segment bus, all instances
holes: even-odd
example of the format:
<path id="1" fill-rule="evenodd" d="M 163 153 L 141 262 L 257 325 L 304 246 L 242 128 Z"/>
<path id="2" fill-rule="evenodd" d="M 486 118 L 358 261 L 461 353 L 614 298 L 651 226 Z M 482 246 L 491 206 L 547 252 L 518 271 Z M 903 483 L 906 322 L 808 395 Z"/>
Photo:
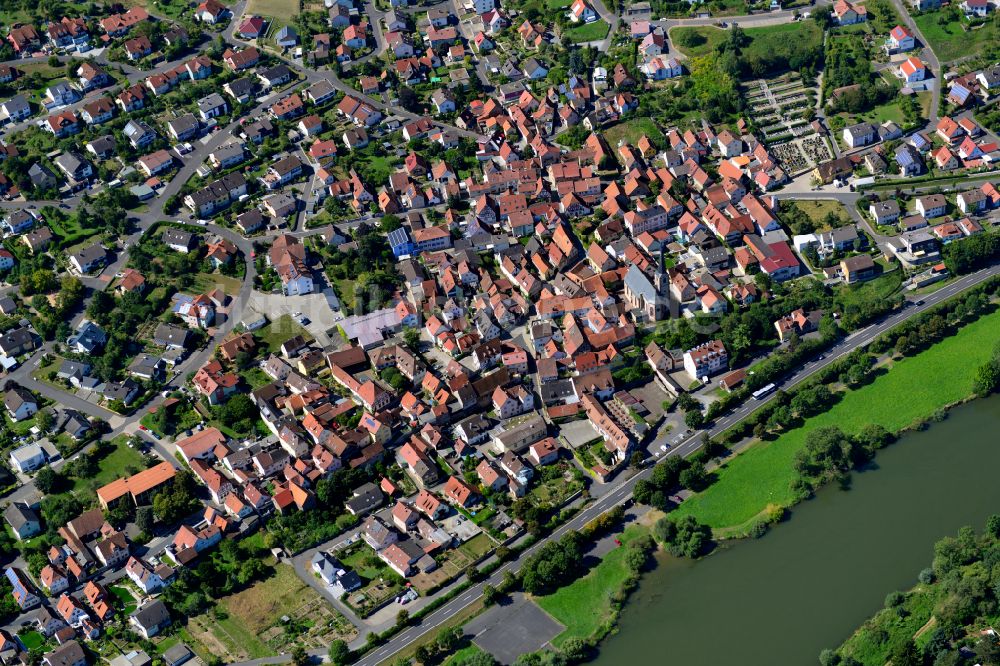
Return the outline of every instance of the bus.
<path id="1" fill-rule="evenodd" d="M 776 390 L 776 386 L 774 383 L 770 383 L 754 392 L 752 394 L 753 399 L 759 400 L 774 392 Z"/>

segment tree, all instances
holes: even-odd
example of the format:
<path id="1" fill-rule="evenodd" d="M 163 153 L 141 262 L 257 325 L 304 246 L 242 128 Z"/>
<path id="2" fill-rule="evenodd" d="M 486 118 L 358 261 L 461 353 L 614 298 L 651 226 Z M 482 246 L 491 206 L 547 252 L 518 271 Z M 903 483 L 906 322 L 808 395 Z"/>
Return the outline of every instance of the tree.
<path id="1" fill-rule="evenodd" d="M 41 409 L 36 415 L 36 425 L 43 433 L 47 433 L 51 431 L 55 424 L 55 417 L 50 409 Z"/>
<path id="2" fill-rule="evenodd" d="M 136 525 L 142 532 L 151 533 L 153 529 L 155 517 L 152 506 L 139 506 L 136 510 Z"/>
<path id="3" fill-rule="evenodd" d="M 496 587 L 487 584 L 483 586 L 483 592 L 482 590 L 484 604 L 487 606 L 492 606 L 498 601 L 500 594 Z"/>
<path id="4" fill-rule="evenodd" d="M 684 557 L 695 558 L 705 553 L 711 545 L 711 530 L 708 526 L 700 524 L 693 516 L 684 516 L 675 521 L 667 517 L 660 518 L 654 525 L 654 536 L 666 545 L 669 552 L 676 557 Z"/>
<path id="5" fill-rule="evenodd" d="M 60 474 L 47 465 L 38 471 L 34 478 L 35 486 L 44 494 L 49 495 L 56 492 L 63 480 Z"/>
<path id="6" fill-rule="evenodd" d="M 704 425 L 705 419 L 704 415 L 701 411 L 693 410 L 685 413 L 685 425 L 692 429 L 699 429 Z"/>
<path id="7" fill-rule="evenodd" d="M 351 658 L 351 651 L 345 640 L 337 639 L 330 644 L 328 651 L 328 656 L 333 666 L 346 666 L 349 662 Z"/>
<path id="8" fill-rule="evenodd" d="M 683 487 L 696 492 L 705 488 L 708 484 L 708 476 L 704 464 L 699 461 L 692 461 L 688 468 L 682 471 L 679 478 L 680 483 Z"/>
<path id="9" fill-rule="evenodd" d="M 401 627 L 405 626 L 409 623 L 410 615 L 409 611 L 406 609 L 402 609 L 397 612 L 396 618 L 396 625 Z"/>
<path id="10" fill-rule="evenodd" d="M 403 339 L 405 344 L 413 351 L 419 351 L 420 343 L 420 333 L 419 329 L 412 327 L 406 327 L 403 332 Z"/>
<path id="11" fill-rule="evenodd" d="M 311 662 L 311 658 L 305 648 L 300 645 L 296 645 L 292 650 L 291 654 L 292 662 L 295 666 L 305 666 Z"/>

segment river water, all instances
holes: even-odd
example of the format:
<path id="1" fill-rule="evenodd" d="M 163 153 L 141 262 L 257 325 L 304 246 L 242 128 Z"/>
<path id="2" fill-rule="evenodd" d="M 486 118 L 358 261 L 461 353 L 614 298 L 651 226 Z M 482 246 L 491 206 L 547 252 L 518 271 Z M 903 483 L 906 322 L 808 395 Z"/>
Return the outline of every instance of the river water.
<path id="1" fill-rule="evenodd" d="M 776 526 L 762 539 L 737 542 L 696 563 L 664 557 L 653 571 L 645 575 L 620 617 L 620 631 L 603 645 L 597 665 L 648 664 L 688 666 L 772 666 L 815 665 L 821 649 L 839 645 L 853 630 L 882 606 L 887 592 L 912 587 L 920 570 L 931 563 L 933 543 L 968 523 L 980 530 L 989 514 L 1000 513 L 1000 396 L 959 407 L 943 422 L 904 437 L 877 455 L 877 469 L 854 474 L 850 491 L 827 486 L 813 499 L 796 507 L 788 521 Z"/>

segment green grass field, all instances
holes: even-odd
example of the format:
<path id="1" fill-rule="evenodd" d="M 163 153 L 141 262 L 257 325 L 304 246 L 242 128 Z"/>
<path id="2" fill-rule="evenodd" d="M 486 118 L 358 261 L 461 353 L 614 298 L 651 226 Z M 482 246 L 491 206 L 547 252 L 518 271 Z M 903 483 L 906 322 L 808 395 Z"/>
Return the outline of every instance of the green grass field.
<path id="1" fill-rule="evenodd" d="M 759 54 L 767 55 L 779 50 L 790 40 L 803 43 L 804 47 L 818 46 L 822 41 L 823 33 L 813 21 L 805 21 L 755 28 L 747 28 L 743 31 L 751 39 L 750 43 L 744 50 L 744 55 L 748 58 L 752 58 Z M 711 26 L 695 26 L 693 27 L 677 27 L 670 30 L 671 41 L 681 52 L 690 57 L 704 56 L 714 52 L 717 45 L 726 40 L 729 31 Z"/>
<path id="2" fill-rule="evenodd" d="M 666 140 L 662 131 L 650 117 L 638 117 L 615 125 L 605 130 L 604 136 L 609 146 L 615 149 L 620 141 L 624 140 L 635 147 L 644 134 L 655 144 L 662 147 L 666 145 Z"/>
<path id="3" fill-rule="evenodd" d="M 31 630 L 18 634 L 18 637 L 24 646 L 28 651 L 36 650 L 42 647 L 45 643 L 45 637 L 38 631 Z"/>
<path id="4" fill-rule="evenodd" d="M 925 13 L 913 17 L 918 27 L 939 59 L 943 63 L 979 53 L 983 46 L 994 43 L 1000 38 L 1000 31 L 995 22 L 989 22 L 985 25 L 976 29 L 967 31 L 963 27 L 963 20 L 946 15 L 949 20 L 942 25 L 939 20 L 942 16 L 942 11 Z"/>
<path id="5" fill-rule="evenodd" d="M 565 33 L 573 43 L 582 43 L 603 40 L 609 31 L 610 27 L 604 20 L 598 20 L 591 23 L 575 26 L 566 30 Z"/>
<path id="6" fill-rule="evenodd" d="M 98 488 L 126 475 L 127 468 L 133 467 L 141 470 L 145 467 L 142 455 L 136 450 L 127 446 L 128 437 L 123 435 L 114 439 L 115 448 L 98 461 L 99 470 L 94 477 L 87 479 L 77 479 L 74 486 L 74 491 L 79 492 L 91 487 Z"/>
<path id="7" fill-rule="evenodd" d="M 676 27 L 670 30 L 671 41 L 677 49 L 689 57 L 695 57 L 707 55 L 714 52 L 716 46 L 726 39 L 726 31 L 710 26 L 693 26 L 691 27 Z"/>
<path id="8" fill-rule="evenodd" d="M 831 213 L 836 215 L 845 223 L 850 222 L 850 216 L 845 206 L 838 201 L 832 200 L 798 200 L 794 202 L 798 208 L 802 211 L 816 224 L 821 225 L 821 230 L 826 230 L 824 223 L 827 216 Z"/>
<path id="9" fill-rule="evenodd" d="M 756 28 L 746 28 L 745 33 L 751 40 L 750 44 L 744 49 L 744 53 L 747 58 L 752 60 L 755 54 L 765 55 L 784 50 L 786 44 L 792 42 L 799 42 L 805 48 L 817 47 L 822 44 L 823 32 L 814 21 L 803 21 Z"/>
<path id="10" fill-rule="evenodd" d="M 815 428 L 836 425 L 851 434 L 869 423 L 877 423 L 891 430 L 899 430 L 927 417 L 943 406 L 970 396 L 976 368 L 991 356 L 993 347 L 1000 339 L 1000 312 L 995 312 L 967 325 L 957 333 L 918 355 L 900 360 L 889 371 L 866 386 L 846 393 L 841 401 L 827 412 L 808 420 L 804 426 L 789 432 L 772 441 L 756 443 L 718 471 L 719 478 L 712 486 L 683 503 L 674 513 L 678 515 L 692 515 L 715 529 L 743 527 L 771 505 L 787 507 L 795 501 L 790 487 L 795 475 L 793 464 L 796 453 L 804 446 L 807 434 Z"/>
<path id="11" fill-rule="evenodd" d="M 535 598 L 539 606 L 566 628 L 552 642 L 557 648 L 570 638 L 585 639 L 595 634 L 610 617 L 612 609 L 611 596 L 621 589 L 631 573 L 625 561 L 626 543 L 647 532 L 645 527 L 634 525 L 626 529 L 619 537 L 623 545 L 608 552 L 594 568 L 581 578 L 549 595 Z"/>

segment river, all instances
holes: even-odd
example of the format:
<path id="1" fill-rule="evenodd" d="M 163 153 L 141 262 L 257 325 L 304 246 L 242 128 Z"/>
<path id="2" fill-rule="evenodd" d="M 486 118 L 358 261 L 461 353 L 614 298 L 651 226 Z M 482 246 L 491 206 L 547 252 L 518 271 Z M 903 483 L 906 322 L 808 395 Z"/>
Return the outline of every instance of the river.
<path id="1" fill-rule="evenodd" d="M 980 530 L 989 514 L 1000 513 L 1000 485 L 995 481 L 1000 459 L 1000 396 L 953 409 L 948 419 L 922 432 L 909 433 L 876 456 L 877 468 L 854 474 L 851 490 L 825 487 L 815 498 L 798 506 L 789 518 L 760 539 L 737 542 L 696 563 L 665 556 L 653 571 L 645 575 L 620 617 L 620 631 L 604 643 L 596 663 L 602 666 L 630 664 L 741 666 L 814 665 L 822 648 L 835 648 L 882 605 L 887 592 L 914 586 L 918 572 L 931 563 L 933 543 L 968 523 Z"/>

